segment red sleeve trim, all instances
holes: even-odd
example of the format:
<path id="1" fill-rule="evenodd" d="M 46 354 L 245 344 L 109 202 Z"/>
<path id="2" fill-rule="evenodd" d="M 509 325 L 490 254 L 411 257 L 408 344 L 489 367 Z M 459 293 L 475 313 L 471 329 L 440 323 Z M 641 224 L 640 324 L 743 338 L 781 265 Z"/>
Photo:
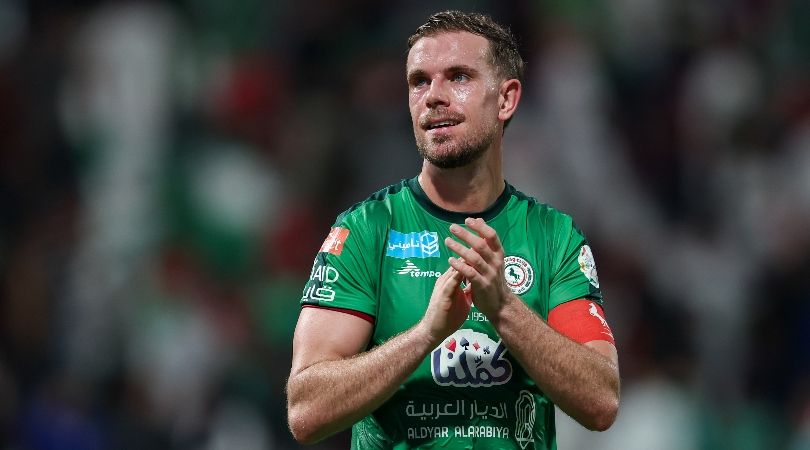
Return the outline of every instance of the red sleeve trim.
<path id="1" fill-rule="evenodd" d="M 594 301 L 586 299 L 577 299 L 559 305 L 550 311 L 548 318 L 549 325 L 558 332 L 580 343 L 584 343 L 596 340 L 607 341 L 615 345 L 615 340 L 605 317 L 604 311 L 601 306 Z"/>
<path id="2" fill-rule="evenodd" d="M 325 307 L 318 305 L 311 305 L 305 304 L 302 308 L 312 308 L 325 309 L 339 312 L 351 315 L 362 319 L 367 321 L 373 325 L 375 321 L 374 317 L 368 314 L 359 311 L 348 309 L 343 308 Z"/>

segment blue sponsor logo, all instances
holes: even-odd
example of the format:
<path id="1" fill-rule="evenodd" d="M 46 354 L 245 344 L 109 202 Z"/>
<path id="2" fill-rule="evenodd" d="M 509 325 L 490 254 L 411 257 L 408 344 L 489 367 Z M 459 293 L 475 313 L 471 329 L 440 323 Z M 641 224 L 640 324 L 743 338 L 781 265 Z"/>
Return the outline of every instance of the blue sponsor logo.
<path id="1" fill-rule="evenodd" d="M 386 255 L 397 258 L 420 258 L 439 257 L 439 240 L 437 232 L 424 231 L 408 233 L 404 233 L 394 230 L 390 230 L 388 239 Z"/>

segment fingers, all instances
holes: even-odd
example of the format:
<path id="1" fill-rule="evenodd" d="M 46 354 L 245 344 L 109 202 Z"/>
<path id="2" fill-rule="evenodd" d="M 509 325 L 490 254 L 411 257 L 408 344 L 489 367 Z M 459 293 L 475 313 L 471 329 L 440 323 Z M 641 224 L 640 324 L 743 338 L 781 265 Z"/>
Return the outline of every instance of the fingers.
<path id="1" fill-rule="evenodd" d="M 460 275 L 469 280 L 480 280 L 481 274 L 473 267 L 465 262 L 465 259 L 459 258 L 449 257 L 448 261 L 452 269 L 456 270 Z"/>
<path id="2" fill-rule="evenodd" d="M 450 225 L 450 231 L 461 240 L 466 243 L 486 260 L 491 262 L 497 253 L 502 253 L 502 246 L 496 231 L 486 223 L 483 219 L 477 218 L 466 218 L 465 223 L 474 233 L 456 224 Z"/>
<path id="3" fill-rule="evenodd" d="M 482 274 L 487 273 L 487 269 L 488 265 L 482 256 L 474 250 L 463 245 L 449 237 L 445 239 L 445 245 L 452 251 L 462 258 L 466 262 L 465 266 L 470 266 L 481 272 Z M 463 273 L 468 279 L 471 275 L 467 273 Z M 463 271 L 455 266 L 456 270 Z"/>
<path id="4" fill-rule="evenodd" d="M 502 245 L 496 231 L 491 227 L 481 218 L 467 218 L 464 223 L 478 234 L 482 238 L 483 238 L 492 252 L 498 252 L 502 251 Z"/>
<path id="5" fill-rule="evenodd" d="M 471 267 L 484 276 L 493 276 L 492 271 L 497 269 L 502 258 L 502 249 L 500 241 L 495 230 L 485 223 L 483 219 L 466 218 L 465 224 L 479 234 L 477 235 L 456 224 L 450 225 L 450 231 L 460 240 L 469 245 L 468 248 L 452 238 L 445 238 L 445 245 L 464 260 Z M 462 269 L 463 265 L 459 264 L 455 268 L 461 271 L 469 278 L 473 279 L 474 275 Z"/>
<path id="6" fill-rule="evenodd" d="M 485 239 L 474 234 L 468 230 L 456 224 L 450 225 L 450 230 L 457 238 L 466 243 L 466 244 L 486 261 L 491 261 L 494 255 L 492 250 Z M 466 258 L 466 254 L 461 256 Z M 472 260 L 468 259 L 468 261 L 473 262 Z"/>
<path id="7" fill-rule="evenodd" d="M 443 294 L 448 296 L 452 294 L 456 287 L 458 287 L 463 277 L 455 267 L 451 266 L 438 278 L 436 282 L 439 286 Z"/>

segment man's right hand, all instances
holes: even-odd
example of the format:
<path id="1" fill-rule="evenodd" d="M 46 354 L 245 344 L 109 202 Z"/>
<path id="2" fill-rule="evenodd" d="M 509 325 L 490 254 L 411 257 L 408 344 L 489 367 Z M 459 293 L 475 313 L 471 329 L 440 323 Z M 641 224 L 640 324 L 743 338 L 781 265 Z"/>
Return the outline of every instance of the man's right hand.
<path id="1" fill-rule="evenodd" d="M 459 286 L 462 279 L 460 273 L 451 267 L 437 279 L 424 316 L 416 326 L 365 352 L 373 332 L 373 325 L 363 319 L 345 313 L 322 308 L 304 308 L 300 315 L 293 342 L 293 361 L 287 387 L 288 419 L 294 438 L 301 443 L 313 443 L 346 428 L 371 413 L 391 397 L 433 349 L 445 338 L 458 329 L 465 320 L 471 308 L 471 302 Z"/>
<path id="2" fill-rule="evenodd" d="M 436 281 L 426 312 L 420 323 L 428 334 L 431 341 L 437 345 L 445 338 L 457 330 L 467 318 L 471 308 L 471 300 L 465 294 L 460 286 L 463 277 L 456 269 L 450 267 Z"/>

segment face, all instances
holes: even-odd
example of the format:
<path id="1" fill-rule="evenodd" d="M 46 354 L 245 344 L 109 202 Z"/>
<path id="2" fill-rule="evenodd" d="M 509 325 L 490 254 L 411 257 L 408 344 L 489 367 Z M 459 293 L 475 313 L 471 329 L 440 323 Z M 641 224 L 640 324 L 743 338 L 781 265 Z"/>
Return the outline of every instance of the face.
<path id="1" fill-rule="evenodd" d="M 483 37 L 467 32 L 449 32 L 419 39 L 410 50 L 407 61 L 407 78 L 409 90 L 409 105 L 416 143 L 422 157 L 439 168 L 451 168 L 464 166 L 482 156 L 501 132 L 498 116 L 499 104 L 499 80 L 494 69 L 488 62 L 488 41 Z"/>

